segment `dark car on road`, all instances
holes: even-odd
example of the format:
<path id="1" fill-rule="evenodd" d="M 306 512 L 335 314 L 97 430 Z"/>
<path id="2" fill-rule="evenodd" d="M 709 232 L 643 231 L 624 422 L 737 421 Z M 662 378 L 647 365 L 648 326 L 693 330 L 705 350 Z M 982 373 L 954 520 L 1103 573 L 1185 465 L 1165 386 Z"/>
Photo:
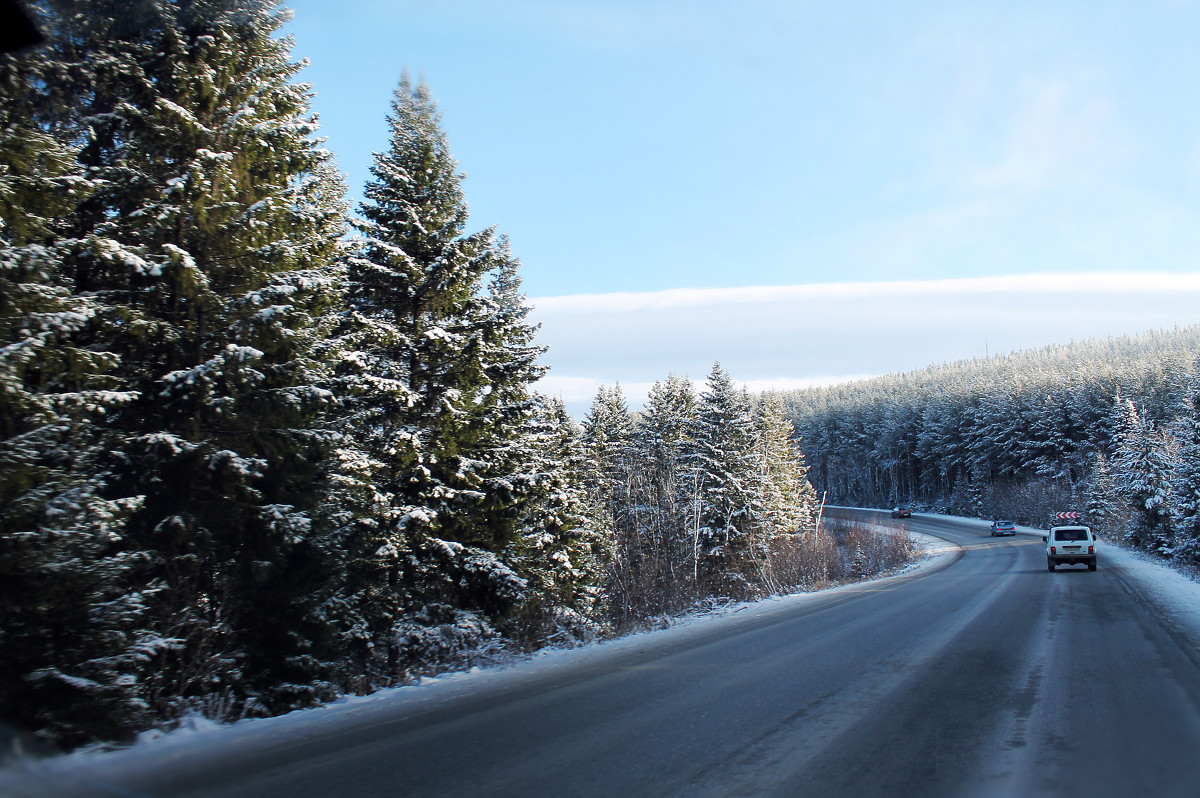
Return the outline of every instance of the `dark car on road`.
<path id="1" fill-rule="evenodd" d="M 994 520 L 991 525 L 991 535 L 996 536 L 1015 535 L 1015 524 L 1007 520 Z"/>
<path id="2" fill-rule="evenodd" d="M 891 511 L 891 518 L 911 518 L 911 509 L 906 506 L 902 505 L 894 507 Z"/>

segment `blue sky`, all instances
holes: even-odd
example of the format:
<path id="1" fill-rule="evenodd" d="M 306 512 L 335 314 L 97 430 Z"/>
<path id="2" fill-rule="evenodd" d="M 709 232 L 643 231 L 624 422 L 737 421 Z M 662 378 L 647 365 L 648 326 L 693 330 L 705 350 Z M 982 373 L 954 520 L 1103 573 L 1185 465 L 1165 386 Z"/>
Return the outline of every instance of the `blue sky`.
<path id="1" fill-rule="evenodd" d="M 906 369 L 934 362 L 1081 337 L 1200 322 L 1194 277 L 1200 270 L 1200 7 L 1194 2 L 775 2 L 639 1 L 301 0 L 291 3 L 296 56 L 308 58 L 321 124 L 357 198 L 373 152 L 387 145 L 383 117 L 401 72 L 425 78 L 442 109 L 444 127 L 463 172 L 474 227 L 495 225 L 510 236 L 554 368 L 551 389 L 565 393 L 616 380 L 635 388 L 674 371 L 702 378 L 715 358 L 750 384 L 793 384 Z M 638 312 L 614 312 L 615 294 L 641 296 Z M 704 302 L 680 299 L 679 289 L 709 289 Z M 945 281 L 1005 277 L 1003 292 L 986 280 L 946 286 Z M 773 287 L 768 311 L 750 287 Z M 855 289 L 799 290 L 831 283 Z"/>

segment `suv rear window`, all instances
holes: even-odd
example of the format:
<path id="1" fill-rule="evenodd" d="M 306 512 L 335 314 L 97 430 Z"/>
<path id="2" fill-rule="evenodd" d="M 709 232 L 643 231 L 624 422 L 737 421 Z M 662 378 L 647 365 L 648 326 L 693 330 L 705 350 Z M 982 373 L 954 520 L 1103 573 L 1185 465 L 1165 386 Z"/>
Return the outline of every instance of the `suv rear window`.
<path id="1" fill-rule="evenodd" d="M 1059 541 L 1084 541 L 1088 539 L 1087 531 L 1083 529 L 1075 529 L 1069 528 L 1056 530 L 1055 535 L 1055 539 Z"/>

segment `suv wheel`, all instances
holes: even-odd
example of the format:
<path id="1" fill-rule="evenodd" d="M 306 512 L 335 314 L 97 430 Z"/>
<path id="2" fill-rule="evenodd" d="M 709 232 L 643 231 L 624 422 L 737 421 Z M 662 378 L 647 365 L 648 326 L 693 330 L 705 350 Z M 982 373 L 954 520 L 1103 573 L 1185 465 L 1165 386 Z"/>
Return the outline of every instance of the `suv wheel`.
<path id="1" fill-rule="evenodd" d="M 1094 560 L 1088 564 L 1088 569 L 1091 571 L 1096 571 L 1097 569 L 1097 564 Z"/>
<path id="2" fill-rule="evenodd" d="M 1047 561 L 1047 567 L 1049 571 L 1055 571 L 1055 565 L 1054 561 L 1048 558 Z"/>

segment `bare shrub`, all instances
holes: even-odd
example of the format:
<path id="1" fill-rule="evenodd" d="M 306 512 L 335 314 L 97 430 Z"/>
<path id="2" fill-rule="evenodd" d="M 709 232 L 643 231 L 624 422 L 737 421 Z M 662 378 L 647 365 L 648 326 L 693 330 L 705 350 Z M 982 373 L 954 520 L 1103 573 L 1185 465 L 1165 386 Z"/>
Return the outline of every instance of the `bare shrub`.
<path id="1" fill-rule="evenodd" d="M 490 664 L 503 656 L 506 650 L 505 644 L 496 631 L 482 615 L 439 603 L 433 603 L 421 608 L 396 625 L 393 630 L 394 644 L 391 656 L 395 661 L 389 663 L 389 671 L 399 683 L 404 683 L 414 677 Z"/>
<path id="2" fill-rule="evenodd" d="M 187 722 L 188 718 L 201 717 L 220 723 L 232 723 L 250 717 L 260 717 L 270 714 L 255 698 L 247 699 L 237 695 L 231 688 L 227 687 L 221 690 L 192 697 L 180 697 L 172 703 L 173 717 L 166 725 L 169 729 Z"/>
<path id="3" fill-rule="evenodd" d="M 604 630 L 602 624 L 575 609 L 547 602 L 540 602 L 521 606 L 519 612 L 499 627 L 499 631 L 512 643 L 517 651 L 532 652 L 548 646 L 561 647 L 573 647 L 596 641 L 602 637 Z"/>
<path id="4" fill-rule="evenodd" d="M 860 579 L 895 569 L 911 561 L 915 550 L 915 543 L 905 530 L 889 529 L 870 524 L 843 519 L 831 519 L 825 527 L 836 542 L 837 554 L 831 572 L 831 579 L 836 581 Z"/>
<path id="5" fill-rule="evenodd" d="M 608 579 L 604 590 L 607 601 L 607 619 L 614 633 L 620 634 L 635 629 L 660 626 L 670 617 L 700 606 L 706 600 L 713 597 L 727 598 L 742 586 L 715 578 L 704 561 L 703 550 L 695 545 L 692 535 L 678 531 L 671 535 L 644 526 L 640 532 L 626 528 L 618 531 L 613 561 L 609 564 Z"/>
<path id="6" fill-rule="evenodd" d="M 739 553 L 739 570 L 728 569 L 715 575 L 695 568 L 691 552 L 680 550 L 675 561 L 665 563 L 636 546 L 621 546 L 610 570 L 609 595 L 609 619 L 612 631 L 619 634 L 632 629 L 664 625 L 670 616 L 728 601 L 761 598 L 769 595 L 818 589 L 830 584 L 864 578 L 894 569 L 912 560 L 915 545 L 907 533 L 847 520 L 827 518 L 820 528 L 776 535 L 743 548 Z"/>
<path id="7" fill-rule="evenodd" d="M 831 578 L 831 571 L 837 555 L 835 542 L 832 536 L 823 531 L 811 530 L 807 532 L 777 536 L 770 541 L 769 566 L 767 570 L 768 581 L 767 590 L 774 593 L 817 588 L 828 584 Z"/>
<path id="8" fill-rule="evenodd" d="M 828 519 L 819 530 L 800 534 L 780 536 L 772 540 L 768 592 L 814 589 L 831 583 L 864 578 L 895 569 L 912 560 L 916 545 L 906 532 L 843 519 Z"/>

